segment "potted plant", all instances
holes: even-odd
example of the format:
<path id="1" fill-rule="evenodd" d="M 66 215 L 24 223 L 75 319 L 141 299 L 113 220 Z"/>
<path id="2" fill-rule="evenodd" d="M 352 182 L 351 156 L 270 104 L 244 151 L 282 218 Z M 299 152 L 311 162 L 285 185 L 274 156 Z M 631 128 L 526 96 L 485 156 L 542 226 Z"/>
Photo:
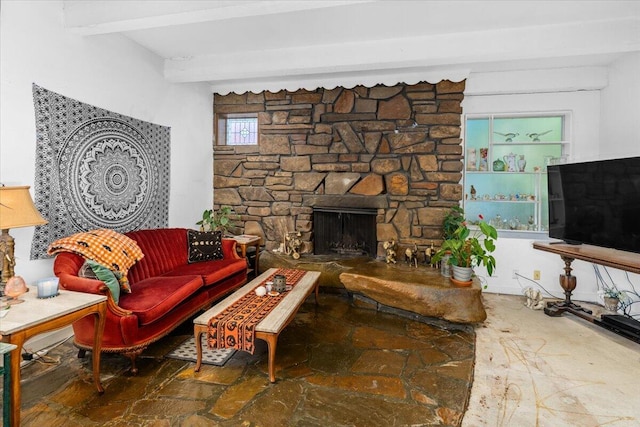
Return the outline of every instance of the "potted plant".
<path id="1" fill-rule="evenodd" d="M 479 215 L 480 220 L 477 225 L 478 229 L 470 230 L 464 220 L 451 236 L 445 240 L 439 250 L 432 259 L 432 263 L 439 261 L 449 253 L 448 263 L 452 266 L 453 274 L 453 279 L 468 285 L 471 284 L 471 276 L 473 271 L 473 267 L 483 265 L 487 270 L 490 277 L 495 269 L 496 263 L 495 259 L 491 254 L 495 249 L 495 240 L 497 240 L 497 230 L 483 220 L 483 216 Z"/>
<path id="2" fill-rule="evenodd" d="M 620 301 L 624 296 L 623 292 L 619 291 L 616 287 L 605 287 L 602 293 L 603 293 L 604 305 L 607 310 L 613 311 L 617 311 Z"/>
<path id="3" fill-rule="evenodd" d="M 231 216 L 233 211 L 230 206 L 222 206 L 216 211 L 211 209 L 203 211 L 202 219 L 195 224 L 200 225 L 201 231 L 221 231 L 225 234 L 229 228 L 233 226 L 233 222 Z"/>
<path id="4" fill-rule="evenodd" d="M 464 210 L 459 206 L 454 206 L 448 211 L 443 220 L 443 240 L 447 240 L 453 237 L 456 231 L 464 221 Z M 450 255 L 450 251 L 446 251 L 437 261 L 441 261 L 441 274 L 446 277 L 451 277 L 450 269 L 450 265 L 448 260 Z"/>
<path id="5" fill-rule="evenodd" d="M 451 208 L 443 220 L 443 239 L 446 240 L 454 236 L 457 229 L 463 224 L 464 220 L 464 211 L 460 206 L 456 206 Z"/>

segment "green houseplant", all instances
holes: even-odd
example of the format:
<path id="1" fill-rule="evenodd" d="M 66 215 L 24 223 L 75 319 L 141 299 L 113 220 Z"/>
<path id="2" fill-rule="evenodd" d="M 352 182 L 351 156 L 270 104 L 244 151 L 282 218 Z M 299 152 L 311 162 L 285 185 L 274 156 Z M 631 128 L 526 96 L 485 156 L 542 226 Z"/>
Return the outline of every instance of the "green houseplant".
<path id="1" fill-rule="evenodd" d="M 445 255 L 449 254 L 448 263 L 456 267 L 464 267 L 471 270 L 476 266 L 482 265 L 486 268 L 489 275 L 491 276 L 496 266 L 496 260 L 491 254 L 495 249 L 495 240 L 497 240 L 497 231 L 495 228 L 484 221 L 480 214 L 480 220 L 477 225 L 477 229 L 472 230 L 468 228 L 466 222 L 462 221 L 456 230 L 449 237 L 445 239 L 441 247 L 432 259 L 432 263 L 440 261 Z"/>
<path id="2" fill-rule="evenodd" d="M 453 206 L 445 216 L 443 220 L 443 239 L 446 240 L 454 236 L 457 229 L 463 224 L 464 220 L 464 213 L 463 209 L 459 206 Z"/>
<path id="3" fill-rule="evenodd" d="M 229 228 L 233 226 L 233 222 L 231 218 L 233 211 L 230 206 L 222 206 L 216 211 L 209 209 L 204 211 L 201 220 L 195 223 L 200 226 L 202 231 L 222 231 L 224 234 Z"/>
<path id="4" fill-rule="evenodd" d="M 453 237 L 457 229 L 464 221 L 464 210 L 459 206 L 451 207 L 445 216 L 444 216 L 442 224 L 443 228 L 443 240 L 447 240 Z M 450 252 L 446 251 L 438 261 L 441 261 L 441 273 L 446 277 L 450 277 L 451 273 L 451 267 L 449 261 Z"/>

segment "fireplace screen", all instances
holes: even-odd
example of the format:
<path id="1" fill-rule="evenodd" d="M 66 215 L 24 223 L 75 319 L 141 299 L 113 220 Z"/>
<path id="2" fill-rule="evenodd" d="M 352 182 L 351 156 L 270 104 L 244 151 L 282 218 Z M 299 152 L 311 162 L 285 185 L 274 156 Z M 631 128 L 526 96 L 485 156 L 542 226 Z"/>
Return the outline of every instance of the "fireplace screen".
<path id="1" fill-rule="evenodd" d="M 315 208 L 314 209 L 314 254 L 365 255 L 375 258 L 377 250 L 376 227 L 376 209 L 327 208 Z"/>

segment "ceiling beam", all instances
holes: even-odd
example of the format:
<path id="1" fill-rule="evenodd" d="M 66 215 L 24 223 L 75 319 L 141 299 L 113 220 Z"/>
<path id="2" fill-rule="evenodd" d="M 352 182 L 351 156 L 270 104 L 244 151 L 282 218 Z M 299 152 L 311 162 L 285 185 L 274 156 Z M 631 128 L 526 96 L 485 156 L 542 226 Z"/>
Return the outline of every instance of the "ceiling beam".
<path id="1" fill-rule="evenodd" d="M 367 70 L 388 70 L 404 68 L 447 67 L 459 67 L 472 63 L 479 64 L 492 62 L 527 61 L 640 51 L 640 20 L 636 18 L 619 20 L 526 27 L 387 40 L 383 40 L 263 50 L 248 52 L 197 56 L 192 58 L 172 59 L 165 60 L 165 77 L 171 82 L 191 82 L 236 80 L 259 78 L 268 79 L 315 74 L 325 74 L 346 73 Z"/>
<path id="2" fill-rule="evenodd" d="M 63 5 L 64 25 L 71 33 L 87 36 L 140 30 L 163 27 L 225 20 L 239 18 L 272 15 L 291 12 L 346 6 L 361 3 L 368 3 L 379 0 L 363 0 L 293 1 L 286 0 L 258 1 L 214 1 L 208 0 L 186 1 L 94 0 L 90 1 L 64 0 Z"/>

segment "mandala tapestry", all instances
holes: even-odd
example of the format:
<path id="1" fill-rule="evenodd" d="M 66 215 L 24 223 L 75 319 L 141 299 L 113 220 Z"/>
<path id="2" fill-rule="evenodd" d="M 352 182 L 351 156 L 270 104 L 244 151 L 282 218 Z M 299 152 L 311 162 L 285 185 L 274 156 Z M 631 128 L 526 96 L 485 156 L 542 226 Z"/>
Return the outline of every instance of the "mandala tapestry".
<path id="1" fill-rule="evenodd" d="M 31 259 L 48 258 L 47 247 L 53 241 L 75 233 L 102 228 L 112 229 L 121 233 L 140 229 L 168 227 L 170 128 L 142 121 L 80 102 L 42 88 L 34 84 L 33 91 L 37 138 L 34 194 L 36 207 L 49 222 L 45 225 L 36 227 L 31 248 Z"/>

